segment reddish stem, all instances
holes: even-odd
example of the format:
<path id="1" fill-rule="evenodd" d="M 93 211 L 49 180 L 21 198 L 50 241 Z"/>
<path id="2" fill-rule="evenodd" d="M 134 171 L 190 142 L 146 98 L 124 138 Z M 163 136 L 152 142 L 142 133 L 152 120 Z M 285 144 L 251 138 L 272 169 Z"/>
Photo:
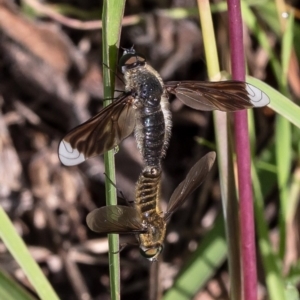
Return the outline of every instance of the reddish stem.
<path id="1" fill-rule="evenodd" d="M 236 149 L 237 157 L 238 181 L 240 212 L 241 253 L 242 259 L 242 267 L 243 295 L 245 300 L 257 300 L 257 277 L 256 262 L 255 239 L 255 231 L 253 205 L 251 178 L 251 170 L 250 147 L 248 129 L 247 112 L 245 110 L 234 113 Z M 231 55 L 232 78 L 236 80 L 245 81 L 245 67 L 243 41 L 243 28 L 240 4 L 239 0 L 227 0 L 228 6 L 229 28 Z"/>

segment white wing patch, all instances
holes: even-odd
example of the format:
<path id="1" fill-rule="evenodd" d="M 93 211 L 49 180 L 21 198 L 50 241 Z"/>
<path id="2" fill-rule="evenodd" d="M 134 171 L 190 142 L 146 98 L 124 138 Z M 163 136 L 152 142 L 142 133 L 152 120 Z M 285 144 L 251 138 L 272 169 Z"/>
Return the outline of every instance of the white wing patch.
<path id="1" fill-rule="evenodd" d="M 73 149 L 70 144 L 64 140 L 62 140 L 59 145 L 59 149 L 58 150 L 59 154 L 59 158 L 62 164 L 66 166 L 72 166 L 77 165 L 81 163 L 86 160 L 84 155 L 77 150 L 78 149 Z"/>
<path id="2" fill-rule="evenodd" d="M 246 84 L 246 89 L 248 93 L 249 98 L 251 103 L 254 107 L 262 107 L 268 105 L 270 102 L 270 100 L 268 96 L 262 91 L 254 86 L 247 83 Z"/>

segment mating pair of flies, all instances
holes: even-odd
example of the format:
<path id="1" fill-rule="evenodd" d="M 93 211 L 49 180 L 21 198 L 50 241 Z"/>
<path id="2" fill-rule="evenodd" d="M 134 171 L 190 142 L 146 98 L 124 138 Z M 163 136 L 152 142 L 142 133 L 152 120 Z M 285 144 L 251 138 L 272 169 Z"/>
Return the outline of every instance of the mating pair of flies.
<path id="1" fill-rule="evenodd" d="M 160 76 L 146 61 L 145 57 L 137 53 L 133 48 L 125 49 L 119 63 L 121 69 L 124 76 L 125 90 L 113 103 L 103 109 L 96 115 L 84 123 L 75 128 L 66 135 L 59 144 L 59 158 L 63 164 L 69 166 L 76 165 L 91 157 L 102 154 L 114 148 L 134 131 L 138 148 L 142 155 L 146 166 L 143 170 L 136 185 L 136 198 L 129 207 L 120 205 L 108 206 L 97 209 L 87 215 L 87 224 L 91 230 L 101 233 L 135 233 L 138 240 L 141 254 L 151 261 L 155 261 L 162 250 L 166 231 L 166 224 L 170 217 L 183 203 L 187 198 L 203 181 L 209 172 L 215 160 L 215 152 L 210 152 L 203 157 L 194 165 L 185 178 L 174 191 L 169 201 L 166 213 L 162 213 L 159 207 L 161 176 L 161 160 L 164 156 L 168 147 L 172 126 L 168 100 L 169 94 L 173 94 L 186 105 L 197 110 L 208 111 L 217 110 L 229 112 L 243 109 L 266 106 L 269 102 L 269 97 L 259 89 L 247 83 L 238 81 L 204 82 L 197 81 L 163 82 Z"/>

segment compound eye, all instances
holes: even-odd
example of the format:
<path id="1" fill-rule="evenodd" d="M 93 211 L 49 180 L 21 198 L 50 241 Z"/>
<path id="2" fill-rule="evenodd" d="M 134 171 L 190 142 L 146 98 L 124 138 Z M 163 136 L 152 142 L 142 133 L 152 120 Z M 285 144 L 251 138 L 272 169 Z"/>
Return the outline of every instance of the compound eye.
<path id="1" fill-rule="evenodd" d="M 151 261 L 156 261 L 159 255 L 163 250 L 163 245 L 159 245 L 158 247 L 146 249 L 141 249 L 140 247 L 140 253 L 146 258 Z"/>
<path id="2" fill-rule="evenodd" d="M 130 57 L 125 61 L 125 65 L 128 66 L 139 64 L 141 64 L 145 63 L 145 58 L 142 58 L 144 57 L 133 55 L 135 56 Z"/>
<path id="3" fill-rule="evenodd" d="M 137 66 L 140 66 L 145 64 L 146 60 L 143 56 L 135 54 L 133 54 L 129 53 L 122 56 L 119 62 L 120 67 L 123 69 L 124 66 L 127 69 L 133 68 Z"/>

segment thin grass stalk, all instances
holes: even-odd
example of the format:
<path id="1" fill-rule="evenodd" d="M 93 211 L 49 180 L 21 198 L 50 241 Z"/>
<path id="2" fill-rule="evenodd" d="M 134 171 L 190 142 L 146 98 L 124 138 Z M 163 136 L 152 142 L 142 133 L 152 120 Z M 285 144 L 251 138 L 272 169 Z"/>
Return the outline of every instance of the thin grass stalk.
<path id="1" fill-rule="evenodd" d="M 163 300 L 188 300 L 193 299 L 196 293 L 207 284 L 207 281 L 215 274 L 217 270 L 225 261 L 225 252 L 227 247 L 225 238 L 224 227 L 224 221 L 222 215 L 219 215 L 215 220 L 213 228 L 204 236 L 196 250 L 188 261 L 183 267 L 175 280 L 172 288 L 164 295 Z"/>
<path id="2" fill-rule="evenodd" d="M 263 197 L 259 180 L 256 169 L 253 165 L 252 174 L 253 182 L 255 197 L 256 198 L 255 205 L 255 212 L 257 223 L 257 228 L 259 236 L 258 242 L 260 247 L 261 254 L 263 258 L 262 262 L 264 266 L 266 277 L 265 278 L 268 290 L 268 296 L 270 300 L 282 300 L 286 299 L 284 291 L 284 279 L 282 278 L 280 268 L 277 263 L 277 259 L 278 257 L 274 254 L 271 243 L 269 238 L 268 227 L 265 221 L 264 210 L 264 204 Z"/>
<path id="3" fill-rule="evenodd" d="M 238 223 L 238 206 L 235 188 L 232 155 L 232 149 L 228 129 L 227 114 L 223 112 L 214 112 L 214 124 L 216 136 L 218 163 L 220 174 L 220 180 L 224 217 L 228 247 L 228 262 L 231 286 L 230 289 L 230 299 L 235 300 L 241 300 L 241 270 L 239 257 L 240 255 Z M 220 73 L 215 37 L 211 13 L 209 1 L 207 0 L 198 0 L 198 4 L 203 38 L 207 65 L 208 73 L 210 79 L 213 79 L 216 75 Z"/>
<path id="4" fill-rule="evenodd" d="M 157 262 L 151 264 L 149 274 L 149 300 L 158 300 L 162 299 L 162 288 L 161 279 L 159 275 L 160 273 L 159 271 L 161 267 L 161 261 L 157 261 Z"/>
<path id="5" fill-rule="evenodd" d="M 280 233 L 279 248 L 279 257 L 283 260 L 286 252 L 287 234 L 287 224 L 289 221 L 287 217 L 287 210 L 289 195 L 289 182 L 291 173 L 292 141 L 292 127 L 289 121 L 278 114 L 276 117 L 275 138 L 276 152 L 277 174 L 278 184 L 279 188 L 280 204 L 279 229 Z M 290 58 L 293 51 L 293 27 L 294 19 L 292 14 L 288 20 L 282 17 L 284 12 L 284 4 L 282 0 L 277 0 L 276 5 L 280 23 L 280 27 L 283 34 L 282 42 L 281 59 L 282 70 L 281 75 L 281 92 L 288 97 L 290 96 L 288 89 L 288 82 L 287 78 L 289 67 Z"/>
<path id="6" fill-rule="evenodd" d="M 258 20 L 253 12 L 249 7 L 247 2 L 243 0 L 242 0 L 241 5 L 242 5 L 243 19 L 248 29 L 250 29 L 251 33 L 254 34 L 258 41 L 261 47 L 266 51 L 269 58 L 271 68 L 278 84 L 280 88 L 281 86 L 281 75 L 282 70 L 279 62 L 273 51 L 272 46 L 271 46 L 267 35 L 264 31 L 262 27 L 258 24 Z"/>
<path id="7" fill-rule="evenodd" d="M 286 233 L 286 224 L 288 221 L 287 210 L 288 200 L 288 187 L 287 183 L 290 178 L 291 150 L 291 126 L 290 122 L 300 128 L 299 115 L 299 107 L 282 95 L 284 95 L 290 98 L 287 82 L 287 76 L 289 69 L 290 56 L 293 55 L 293 14 L 290 14 L 288 19 L 284 19 L 282 15 L 284 11 L 280 11 L 281 5 L 277 5 L 281 28 L 283 33 L 282 44 L 281 63 L 274 53 L 269 43 L 267 36 L 259 25 L 255 16 L 246 3 L 243 2 L 243 15 L 247 25 L 256 37 L 260 45 L 268 54 L 270 61 L 270 65 L 279 87 L 281 94 L 269 87 L 265 89 L 261 87 L 269 96 L 272 100 L 269 106 L 279 114 L 276 117 L 276 153 L 277 171 L 280 201 L 279 229 L 280 233 L 279 248 L 279 254 L 282 259 L 285 255 Z M 254 85 L 259 87 L 260 83 L 252 80 Z"/>
<path id="8" fill-rule="evenodd" d="M 247 115 L 247 111 L 234 112 L 235 135 L 237 159 L 238 183 L 238 189 L 240 205 L 241 256 L 242 260 L 242 286 L 244 299 L 249 300 L 257 300 L 257 279 L 256 260 L 255 235 L 254 216 L 251 177 L 250 144 L 249 139 Z M 240 0 L 227 0 L 228 5 L 229 31 L 231 54 L 231 58 L 232 78 L 236 80 L 245 81 L 245 67 L 243 41 L 243 28 L 240 4 Z"/>
<path id="9" fill-rule="evenodd" d="M 112 99 L 113 95 L 115 78 L 115 72 L 117 64 L 118 51 L 120 38 L 121 26 L 124 11 L 125 1 L 121 0 L 105 0 L 103 6 L 103 13 L 102 17 L 103 25 L 102 37 L 103 51 L 103 62 L 110 67 L 108 68 L 103 68 L 104 99 Z M 119 250 L 119 239 L 117 234 L 108 234 L 109 250 L 109 262 L 110 284 L 111 299 L 114 300 L 120 299 L 120 273 Z M 116 205 L 117 203 L 116 190 L 112 182 L 115 182 L 115 173 L 114 150 L 111 150 L 104 154 L 105 166 L 105 171 L 108 177 L 105 182 L 106 200 L 106 205 Z M 112 100 L 104 100 L 104 107 L 110 104 Z"/>
<path id="10" fill-rule="evenodd" d="M 278 263 L 278 258 L 277 254 L 274 254 L 274 250 L 272 248 L 272 244 L 269 237 L 268 226 L 267 222 L 264 215 L 264 196 L 262 192 L 261 185 L 258 175 L 257 166 L 259 164 L 252 164 L 252 176 L 253 188 L 255 200 L 254 205 L 256 222 L 256 226 L 258 237 L 258 243 L 260 251 L 260 254 L 264 269 L 266 285 L 268 290 L 268 296 L 270 300 L 282 300 L 286 299 L 285 297 L 284 284 L 284 280 L 281 273 L 281 268 Z M 249 116 L 249 123 L 250 133 L 255 134 L 253 111 Z"/>
<path id="11" fill-rule="evenodd" d="M 32 257 L 24 242 L 18 234 L 15 229 L 11 221 L 8 217 L 4 210 L 0 206 L 0 237 L 9 251 L 23 270 L 29 281 L 35 289 L 39 297 L 44 300 L 57 300 L 59 299 L 54 290 L 43 273 L 38 265 Z"/>

